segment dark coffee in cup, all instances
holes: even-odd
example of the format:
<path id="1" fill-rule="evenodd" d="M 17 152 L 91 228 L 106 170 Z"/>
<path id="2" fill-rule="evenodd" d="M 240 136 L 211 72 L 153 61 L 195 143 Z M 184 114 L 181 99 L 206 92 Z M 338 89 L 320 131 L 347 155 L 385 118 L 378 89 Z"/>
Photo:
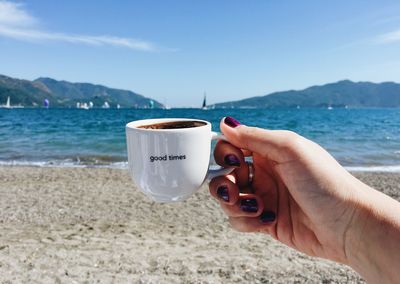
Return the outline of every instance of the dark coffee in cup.
<path id="1" fill-rule="evenodd" d="M 176 129 L 189 128 L 198 127 L 206 125 L 206 123 L 201 121 L 169 121 L 171 122 L 167 122 L 152 124 L 139 126 L 138 128 L 149 129 Z"/>

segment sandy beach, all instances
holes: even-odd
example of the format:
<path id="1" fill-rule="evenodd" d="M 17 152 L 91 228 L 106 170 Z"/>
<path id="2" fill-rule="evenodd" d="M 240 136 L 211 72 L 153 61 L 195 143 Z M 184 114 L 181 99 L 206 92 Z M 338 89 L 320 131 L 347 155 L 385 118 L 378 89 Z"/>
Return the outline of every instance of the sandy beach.
<path id="1" fill-rule="evenodd" d="M 203 188 L 188 201 L 177 204 L 155 204 L 135 189 L 126 170 L 109 169 L 16 167 L 0 167 L 0 283 L 200 283 L 324 283 L 363 282 L 360 276 L 345 266 L 297 253 L 265 235 L 237 233 L 231 229 L 216 202 L 208 194 L 208 188 Z M 400 200 L 400 174 L 358 173 L 357 176 L 367 183 Z"/>

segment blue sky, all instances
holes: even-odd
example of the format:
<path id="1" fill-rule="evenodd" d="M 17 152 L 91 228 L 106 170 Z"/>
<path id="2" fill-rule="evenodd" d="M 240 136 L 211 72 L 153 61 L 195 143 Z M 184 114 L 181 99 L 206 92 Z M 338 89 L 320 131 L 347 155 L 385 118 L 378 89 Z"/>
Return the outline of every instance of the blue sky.
<path id="1" fill-rule="evenodd" d="M 43 1 L 0 1 L 0 74 L 27 79 L 33 79 L 44 76 L 76 82 L 90 82 L 117 88 L 128 89 L 176 107 L 185 106 L 199 106 L 206 90 L 209 103 L 213 103 L 262 95 L 275 91 L 304 88 L 313 85 L 348 79 L 356 81 L 400 81 L 400 1 L 182 1 L 165 0 L 161 1 Z"/>

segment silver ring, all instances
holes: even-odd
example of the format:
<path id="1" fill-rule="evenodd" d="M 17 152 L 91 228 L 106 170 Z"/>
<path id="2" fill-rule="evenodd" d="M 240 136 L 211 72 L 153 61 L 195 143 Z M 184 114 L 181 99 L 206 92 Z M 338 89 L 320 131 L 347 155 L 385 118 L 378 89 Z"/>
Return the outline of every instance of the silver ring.
<path id="1" fill-rule="evenodd" d="M 251 185 L 253 181 L 254 175 L 254 167 L 252 162 L 248 161 L 246 161 L 246 162 L 248 166 L 248 184 Z"/>

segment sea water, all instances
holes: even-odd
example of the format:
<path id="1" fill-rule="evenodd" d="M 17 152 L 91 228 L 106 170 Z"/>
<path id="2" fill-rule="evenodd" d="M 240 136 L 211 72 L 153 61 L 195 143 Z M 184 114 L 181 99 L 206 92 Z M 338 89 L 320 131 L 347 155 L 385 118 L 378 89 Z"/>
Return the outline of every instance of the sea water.
<path id="1" fill-rule="evenodd" d="M 352 170 L 387 171 L 400 171 L 400 109 L 305 109 L 290 108 L 285 109 L 216 109 L 212 110 L 190 109 L 172 109 L 168 110 L 146 109 L 92 109 L 88 110 L 78 109 L 0 109 L 0 165 L 72 166 L 79 167 L 126 167 L 126 157 L 125 126 L 127 122 L 140 119 L 173 117 L 182 118 L 196 118 L 211 121 L 214 130 L 218 132 L 220 119 L 225 116 L 233 116 L 244 124 L 270 129 L 286 129 L 294 131 L 320 144 L 326 149 L 343 165 Z"/>

